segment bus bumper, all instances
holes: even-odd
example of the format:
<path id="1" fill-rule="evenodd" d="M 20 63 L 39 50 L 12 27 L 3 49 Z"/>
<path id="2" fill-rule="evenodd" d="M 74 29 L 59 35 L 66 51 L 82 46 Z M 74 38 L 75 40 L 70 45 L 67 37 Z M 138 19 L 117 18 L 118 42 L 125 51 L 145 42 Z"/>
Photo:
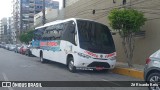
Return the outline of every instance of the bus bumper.
<path id="1" fill-rule="evenodd" d="M 114 60 L 108 60 L 110 59 L 106 60 L 96 59 L 90 58 L 88 59 L 81 57 L 76 58 L 79 60 L 75 60 L 74 64 L 77 69 L 89 70 L 93 69 L 94 71 L 94 69 L 98 70 L 109 69 L 113 69 L 114 68 L 116 63 L 116 59 Z"/>

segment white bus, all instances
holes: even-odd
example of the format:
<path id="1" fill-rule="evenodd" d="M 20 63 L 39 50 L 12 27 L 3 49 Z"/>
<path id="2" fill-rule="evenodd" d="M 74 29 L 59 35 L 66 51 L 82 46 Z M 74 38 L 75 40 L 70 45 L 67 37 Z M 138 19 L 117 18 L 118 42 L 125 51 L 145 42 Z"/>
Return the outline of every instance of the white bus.
<path id="1" fill-rule="evenodd" d="M 115 46 L 113 41 L 112 36 L 108 27 L 104 25 L 94 21 L 90 20 L 74 18 L 70 19 L 52 22 L 36 28 L 35 27 L 34 38 L 32 41 L 32 47 L 31 51 L 34 56 L 39 57 L 41 62 L 43 63 L 47 60 L 49 60 L 67 65 L 69 71 L 74 72 L 78 69 L 87 70 L 94 70 L 94 69 L 98 70 L 113 69 L 115 65 L 116 61 L 116 53 Z"/>

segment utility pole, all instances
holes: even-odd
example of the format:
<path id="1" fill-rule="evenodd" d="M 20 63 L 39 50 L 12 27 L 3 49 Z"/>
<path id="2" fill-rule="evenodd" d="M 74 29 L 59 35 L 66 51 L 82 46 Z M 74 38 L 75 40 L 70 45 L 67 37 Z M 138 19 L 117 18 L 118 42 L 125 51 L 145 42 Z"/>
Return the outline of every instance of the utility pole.
<path id="1" fill-rule="evenodd" d="M 63 0 L 63 8 L 67 7 L 66 6 L 66 0 Z"/>
<path id="2" fill-rule="evenodd" d="M 43 12 L 42 24 L 44 25 L 46 23 L 45 10 L 45 0 L 43 0 L 43 8 L 42 12 Z"/>

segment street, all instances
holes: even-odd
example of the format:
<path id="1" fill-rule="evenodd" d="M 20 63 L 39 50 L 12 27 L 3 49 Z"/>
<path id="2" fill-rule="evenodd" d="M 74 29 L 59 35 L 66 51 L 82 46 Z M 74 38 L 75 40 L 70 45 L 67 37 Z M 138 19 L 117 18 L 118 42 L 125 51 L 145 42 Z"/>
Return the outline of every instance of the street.
<path id="1" fill-rule="evenodd" d="M 137 79 L 126 76 L 115 74 L 111 72 L 104 72 L 86 71 L 79 71 L 75 73 L 73 73 L 69 72 L 65 65 L 53 62 L 50 62 L 43 64 L 39 61 L 39 58 L 35 57 L 29 57 L 24 55 L 18 54 L 14 52 L 10 51 L 0 48 L 0 81 L 139 81 L 141 80 Z M 0 88 L 0 90 L 122 90 L 120 89 L 127 90 L 148 90 L 148 88 L 144 87 L 75 87 L 53 87 L 51 88 L 45 87 L 41 88 Z"/>

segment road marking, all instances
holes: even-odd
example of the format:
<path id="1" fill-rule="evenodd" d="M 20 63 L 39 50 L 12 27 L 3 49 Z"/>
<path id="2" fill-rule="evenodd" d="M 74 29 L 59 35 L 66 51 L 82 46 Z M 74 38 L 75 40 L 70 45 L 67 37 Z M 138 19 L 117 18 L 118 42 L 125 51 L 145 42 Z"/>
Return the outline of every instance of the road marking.
<path id="1" fill-rule="evenodd" d="M 107 82 L 115 85 L 120 86 L 120 85 L 111 81 L 104 79 L 101 80 L 103 81 L 107 81 Z"/>
<path id="2" fill-rule="evenodd" d="M 9 81 L 9 80 L 4 72 L 3 74 L 2 72 L 3 77 L 5 81 Z M 8 87 L 9 90 L 15 90 L 11 87 Z"/>

